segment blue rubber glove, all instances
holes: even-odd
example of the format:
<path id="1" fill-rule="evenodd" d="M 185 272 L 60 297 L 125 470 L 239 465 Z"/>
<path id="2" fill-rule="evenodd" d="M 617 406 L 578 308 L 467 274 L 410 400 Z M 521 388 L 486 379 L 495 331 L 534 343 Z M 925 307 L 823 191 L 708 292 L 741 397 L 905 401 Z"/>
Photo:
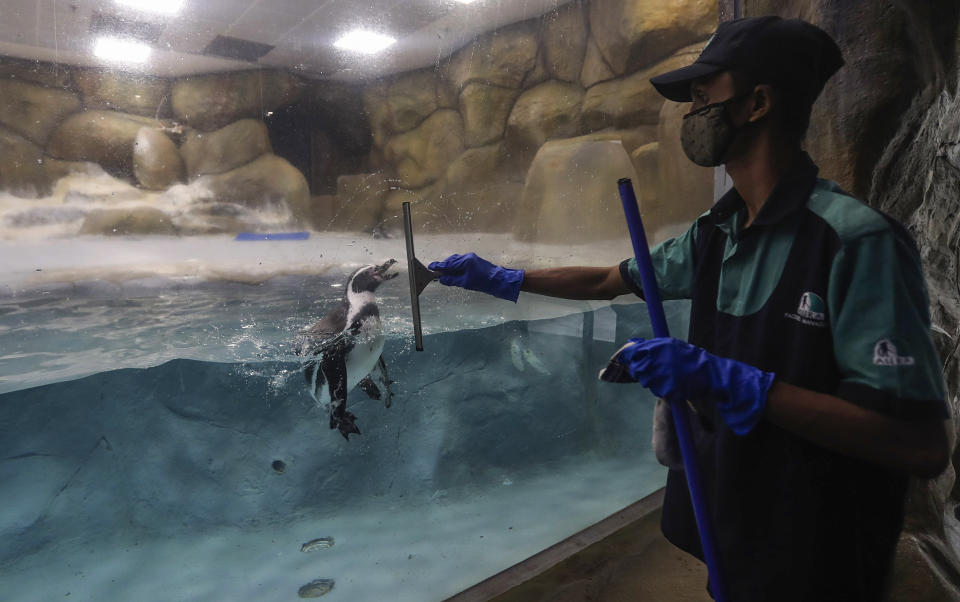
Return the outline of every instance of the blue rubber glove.
<path id="1" fill-rule="evenodd" d="M 439 280 L 442 285 L 457 286 L 486 293 L 502 299 L 516 302 L 524 276 L 524 270 L 518 270 L 501 267 L 493 264 L 471 252 L 463 255 L 455 254 L 442 261 L 433 262 L 429 264 L 428 269 L 441 273 Z"/>
<path id="2" fill-rule="evenodd" d="M 669 400 L 687 400 L 710 399 L 714 400 L 723 419 L 736 434 L 745 435 L 761 420 L 764 411 L 769 390 L 772 385 L 775 375 L 741 362 L 716 356 L 686 342 L 671 338 L 656 338 L 648 340 L 633 337 L 612 357 L 608 366 L 600 374 L 600 379 L 612 382 L 638 382 L 659 397 Z"/>

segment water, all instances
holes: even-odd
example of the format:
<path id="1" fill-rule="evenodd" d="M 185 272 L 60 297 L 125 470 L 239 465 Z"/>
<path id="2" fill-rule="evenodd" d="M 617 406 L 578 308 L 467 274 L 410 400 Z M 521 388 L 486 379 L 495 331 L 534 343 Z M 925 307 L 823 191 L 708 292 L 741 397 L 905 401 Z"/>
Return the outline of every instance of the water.
<path id="1" fill-rule="evenodd" d="M 362 239 L 317 234 L 305 242 L 237 243 L 225 238 L 114 240 L 91 237 L 9 244 L 0 307 L 0 575 L 8 600 L 293 600 L 299 588 L 317 579 L 334 579 L 328 600 L 441 600 L 594 523 L 660 487 L 665 477 L 649 446 L 652 400 L 641 388 L 598 383 L 595 373 L 626 336 L 649 334 L 643 304 L 567 303 L 525 294 L 518 305 L 434 284 L 422 296 L 426 352 L 413 352 L 405 273 L 378 290 L 387 334 L 385 356 L 395 392 L 392 408 L 353 390 L 347 403 L 363 433 L 347 442 L 327 427 L 326 415 L 308 396 L 292 346 L 296 333 L 325 313 L 342 293 L 343 276 L 369 257 L 401 256 L 402 241 Z M 526 249 L 480 234 L 475 242 L 459 237 L 418 238 L 418 256 L 430 259 L 475 243 L 498 258 L 556 264 L 578 249 Z M 320 537 L 334 537 L 335 546 L 303 554 L 301 544 Z M 681 333 L 684 305 L 668 305 L 672 326 Z M 608 249 L 594 250 L 592 259 L 610 261 Z"/>

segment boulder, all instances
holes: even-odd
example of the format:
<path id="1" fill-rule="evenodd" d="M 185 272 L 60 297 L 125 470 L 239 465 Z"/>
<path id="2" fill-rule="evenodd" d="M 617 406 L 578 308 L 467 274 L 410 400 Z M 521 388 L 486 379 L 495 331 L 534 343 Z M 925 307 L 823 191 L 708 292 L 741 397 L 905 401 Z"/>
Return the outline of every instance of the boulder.
<path id="1" fill-rule="evenodd" d="M 586 52 L 580 74 L 580 82 L 584 88 L 589 88 L 600 82 L 614 79 L 616 75 L 611 68 L 605 61 L 592 35 L 588 39 Z"/>
<path id="2" fill-rule="evenodd" d="M 387 88 L 386 99 L 386 106 L 388 117 L 388 126 L 392 134 L 407 132 L 417 127 L 430 115 L 440 107 L 438 95 L 438 75 L 435 69 L 431 68 L 401 75 Z"/>
<path id="3" fill-rule="evenodd" d="M 73 75 L 74 86 L 79 90 L 86 109 L 112 109 L 134 114 L 152 117 L 170 117 L 172 113 L 170 99 L 170 81 L 165 79 L 110 70 L 92 69 L 77 69 Z"/>
<path id="4" fill-rule="evenodd" d="M 210 191 L 215 201 L 219 202 L 234 203 L 255 209 L 275 209 L 282 207 L 288 208 L 294 219 L 305 221 L 309 219 L 310 211 L 310 194 L 307 182 L 303 174 L 284 159 L 272 154 L 266 154 L 239 168 L 220 174 L 202 176 L 195 181 Z"/>
<path id="5" fill-rule="evenodd" d="M 583 67 L 588 35 L 585 6 L 581 1 L 575 1 L 543 16 L 542 47 L 546 68 L 552 78 L 571 83 L 580 82 L 580 74 Z"/>
<path id="6" fill-rule="evenodd" d="M 622 76 L 647 67 L 698 40 L 705 40 L 715 31 L 718 20 L 718 3 L 713 0 L 677 0 L 673 2 L 637 2 L 633 0 L 592 0 L 589 7 L 589 20 L 592 36 L 607 64 L 617 76 Z"/>
<path id="7" fill-rule="evenodd" d="M 502 138 L 508 117 L 520 92 L 519 90 L 480 83 L 471 83 L 464 88 L 460 95 L 460 113 L 463 119 L 465 141 L 466 147 L 475 147 L 485 145 Z"/>
<path id="8" fill-rule="evenodd" d="M 299 100 L 305 88 L 299 78 L 285 71 L 271 70 L 259 70 L 186 77 L 175 82 L 172 89 L 172 105 L 174 114 L 177 119 L 203 131 L 215 130 L 244 117 L 262 117 L 268 112 L 293 103 Z"/>
<path id="9" fill-rule="evenodd" d="M 545 60 L 545 53 L 542 46 L 537 55 L 534 68 L 527 74 L 521 84 L 522 89 L 528 89 L 551 79 L 551 75 L 546 66 Z"/>
<path id="10" fill-rule="evenodd" d="M 170 235 L 177 234 L 177 230 L 170 218 L 164 213 L 158 209 L 150 207 L 135 207 L 131 208 L 105 209 L 94 210 L 88 213 L 81 227 L 79 234 L 84 235 L 144 235 L 151 234 Z"/>
<path id="11" fill-rule="evenodd" d="M 81 174 L 102 173 L 102 169 L 97 163 L 78 161 L 66 161 L 47 156 L 43 156 L 43 165 L 47 180 L 51 185 L 55 185 L 60 179 L 69 175 L 77 173 Z"/>
<path id="12" fill-rule="evenodd" d="M 206 132 L 191 130 L 186 133 L 180 149 L 186 168 L 187 177 L 191 179 L 204 175 L 223 173 L 240 167 L 261 156 L 272 151 L 268 131 L 264 123 L 258 119 L 241 119 L 216 131 Z"/>
<path id="13" fill-rule="evenodd" d="M 627 128 L 645 124 L 654 125 L 658 123 L 660 109 L 664 99 L 649 82 L 650 78 L 658 74 L 694 63 L 705 43 L 700 43 L 685 48 L 664 61 L 652 67 L 629 76 L 597 84 L 588 90 L 583 100 L 582 118 L 584 131 L 594 131 L 608 127 Z"/>
<path id="14" fill-rule="evenodd" d="M 446 202 L 445 189 L 445 184 L 441 179 L 431 184 L 419 189 L 398 188 L 391 191 L 385 196 L 382 221 L 379 229 L 398 236 L 402 229 L 402 203 L 411 202 L 415 215 L 415 227 L 417 232 L 428 233 L 449 233 L 458 231 L 456 219 L 451 213 L 451 209 Z"/>
<path id="15" fill-rule="evenodd" d="M 19 196 L 28 197 L 44 196 L 47 192 L 49 180 L 44 169 L 43 152 L 41 147 L 21 136 L 4 128 L 0 128 L 0 190 Z"/>
<path id="16" fill-rule="evenodd" d="M 537 31 L 534 23 L 530 21 L 506 27 L 480 37 L 477 41 L 454 53 L 443 69 L 443 78 L 451 87 L 454 92 L 458 93 L 469 83 L 476 81 L 506 87 L 519 88 L 530 70 L 535 69 L 538 50 Z"/>
<path id="17" fill-rule="evenodd" d="M 552 80 L 524 92 L 517 100 L 507 122 L 505 140 L 509 149 L 513 152 L 531 155 L 547 140 L 573 136 L 579 133 L 579 119 L 581 107 L 584 97 L 584 90 L 578 85 Z"/>
<path id="18" fill-rule="evenodd" d="M 61 89 L 49 88 L 13 79 L 0 79 L 0 124 L 41 146 L 46 144 L 52 132 L 64 118 L 80 110 L 81 106 L 79 98 L 75 94 Z"/>
<path id="19" fill-rule="evenodd" d="M 0 78 L 9 79 L 38 84 L 49 88 L 70 89 L 72 70 L 63 64 L 28 60 L 9 57 L 0 57 Z"/>
<path id="20" fill-rule="evenodd" d="M 690 161 L 683 152 L 680 137 L 682 118 L 689 110 L 689 104 L 664 101 L 660 113 L 658 143 L 658 184 L 656 196 L 657 202 L 656 209 L 651 215 L 651 238 L 659 240 L 681 233 L 700 215 L 712 206 L 714 197 L 714 168 L 700 167 Z"/>
<path id="21" fill-rule="evenodd" d="M 392 138 L 385 149 L 385 158 L 394 166 L 404 188 L 415 189 L 424 187 L 443 175 L 450 161 L 462 152 L 464 145 L 463 124 L 459 112 L 445 109 L 437 111 L 415 130 Z"/>
<path id="22" fill-rule="evenodd" d="M 331 218 L 324 229 L 364 232 L 372 232 L 379 224 L 382 218 L 385 198 L 390 191 L 393 182 L 382 173 L 360 174 L 342 175 L 337 180 L 337 190 Z"/>
<path id="23" fill-rule="evenodd" d="M 629 156 L 618 141 L 599 141 L 574 138 L 548 142 L 541 147 L 529 169 L 523 191 L 516 208 L 513 233 L 516 238 L 523 241 L 550 244 L 580 244 L 606 240 L 618 240 L 625 244 L 624 257 L 629 255 L 629 239 L 626 235 L 617 186 L 618 179 L 626 177 L 637 179 Z"/>
<path id="24" fill-rule="evenodd" d="M 650 243 L 655 244 L 661 241 L 653 239 L 657 232 L 661 231 L 662 221 L 662 207 L 658 196 L 659 182 L 659 142 L 650 142 L 633 150 L 630 155 L 638 179 L 633 182 L 635 192 L 643 210 L 642 215 L 646 229 L 650 232 Z"/>
<path id="25" fill-rule="evenodd" d="M 468 149 L 450 164 L 445 174 L 444 203 L 447 208 L 446 215 L 450 221 L 447 226 L 459 231 L 510 232 L 513 226 L 513 216 L 517 199 L 522 191 L 522 174 L 513 174 L 515 166 L 505 165 L 503 144 L 495 144 L 482 147 Z"/>
<path id="26" fill-rule="evenodd" d="M 148 118 L 112 111 L 85 111 L 73 115 L 64 121 L 52 135 L 46 149 L 48 154 L 55 158 L 70 161 L 88 161 L 97 163 L 113 175 L 133 176 L 133 156 L 134 142 L 141 128 L 145 126 L 158 128 L 163 125 L 159 122 Z"/>
<path id="27" fill-rule="evenodd" d="M 161 131 L 152 127 L 142 127 L 135 138 L 133 152 L 133 166 L 135 177 L 142 187 L 151 190 L 164 190 L 177 183 L 181 182 L 184 177 L 184 165 L 176 145 Z"/>

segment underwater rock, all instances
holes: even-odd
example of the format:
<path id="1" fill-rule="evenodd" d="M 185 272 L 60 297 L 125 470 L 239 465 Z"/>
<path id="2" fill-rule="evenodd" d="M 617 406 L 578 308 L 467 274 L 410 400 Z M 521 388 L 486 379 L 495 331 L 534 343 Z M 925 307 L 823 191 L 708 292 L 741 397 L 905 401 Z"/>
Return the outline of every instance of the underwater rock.
<path id="1" fill-rule="evenodd" d="M 630 158 L 619 141 L 600 141 L 578 138 L 548 142 L 541 147 L 531 165 L 523 191 L 517 206 L 513 232 L 518 240 L 551 244 L 576 244 L 615 239 L 626 243 L 624 250 L 625 256 L 629 256 L 629 241 L 625 239 L 621 205 L 616 182 L 625 176 L 637 180 Z"/>
<path id="2" fill-rule="evenodd" d="M 657 74 L 686 66 L 694 62 L 702 49 L 704 42 L 687 47 L 657 65 L 626 77 L 597 84 L 588 90 L 583 100 L 582 116 L 584 130 L 589 132 L 609 127 L 628 128 L 643 124 L 654 125 L 658 123 L 660 109 L 665 100 L 650 83 L 649 79 Z"/>
<path id="3" fill-rule="evenodd" d="M 183 180 L 184 170 L 183 162 L 176 146 L 167 136 L 158 129 L 153 127 L 141 127 L 134 141 L 133 160 L 134 173 L 137 180 L 143 188 L 154 190 L 163 190 Z"/>
<path id="4" fill-rule="evenodd" d="M 461 153 L 464 147 L 463 134 L 463 124 L 459 112 L 451 110 L 439 110 L 429 117 L 421 126 L 410 132 L 394 137 L 385 148 L 385 158 L 394 165 L 404 187 L 419 188 L 431 183 L 442 175 L 450 161 Z"/>
<path id="5" fill-rule="evenodd" d="M 53 132 L 65 117 L 80 110 L 81 106 L 79 98 L 73 93 L 60 89 L 48 88 L 12 79 L 0 79 L 0 124 L 39 145 L 45 145 Z"/>
<path id="6" fill-rule="evenodd" d="M 580 81 L 584 88 L 589 88 L 600 82 L 614 79 L 616 75 L 605 61 L 592 35 L 588 36 L 586 52 L 580 74 Z"/>
<path id="7" fill-rule="evenodd" d="M 266 154 L 244 166 L 221 174 L 203 176 L 196 180 L 199 184 L 208 188 L 217 202 L 234 203 L 257 209 L 288 209 L 295 219 L 305 219 L 309 214 L 310 192 L 304 175 L 286 160 L 273 154 Z"/>
<path id="8" fill-rule="evenodd" d="M 0 57 L 0 78 L 13 79 L 20 81 L 35 83 L 50 88 L 68 89 L 71 84 L 71 68 L 64 65 L 41 61 L 21 59 L 9 57 Z"/>
<path id="9" fill-rule="evenodd" d="M 134 235 L 155 234 L 170 235 L 178 233 L 175 226 L 167 215 L 158 209 L 149 207 L 137 207 L 118 209 L 103 209 L 90 212 L 84 221 L 79 233 L 83 235 Z"/>
<path id="10" fill-rule="evenodd" d="M 172 115 L 170 96 L 170 81 L 160 78 L 119 72 L 112 70 L 90 69 L 77 69 L 73 75 L 74 86 L 79 89 L 85 109 L 111 109 L 144 116 L 165 118 Z"/>
<path id="11" fill-rule="evenodd" d="M 284 71 L 270 70 L 260 70 L 217 74 L 183 78 L 175 82 L 172 89 L 172 99 L 173 113 L 177 119 L 203 131 L 213 131 L 245 117 L 258 117 L 269 111 L 294 103 L 301 97 L 305 87 L 297 77 Z"/>
<path id="12" fill-rule="evenodd" d="M 459 100 L 460 113 L 463 119 L 465 144 L 468 148 L 486 145 L 503 137 L 508 117 L 520 92 L 518 89 L 495 86 L 479 83 L 470 83 L 461 92 Z"/>
<path id="13" fill-rule="evenodd" d="M 588 33 L 584 3 L 572 2 L 544 16 L 543 20 L 544 26 L 542 48 L 547 70 L 553 78 L 572 83 L 578 83 L 585 56 Z"/>
<path id="14" fill-rule="evenodd" d="M 47 153 L 55 158 L 70 161 L 88 161 L 97 163 L 107 171 L 115 175 L 133 176 L 133 154 L 136 137 L 142 127 L 161 127 L 162 123 L 153 119 L 112 111 L 85 111 L 71 116 L 61 124 L 53 134 L 47 146 Z"/>
<path id="15" fill-rule="evenodd" d="M 516 88 L 520 87 L 525 77 L 535 66 L 538 49 L 536 22 L 528 21 L 486 34 L 473 43 L 456 52 L 443 68 L 444 79 L 448 81 L 453 91 L 458 94 L 469 82 L 478 81 L 500 86 Z"/>
<path id="16" fill-rule="evenodd" d="M 591 0 L 589 7 L 589 21 L 592 35 L 605 61 L 616 75 L 624 75 L 649 66 L 677 50 L 698 40 L 705 40 L 715 31 L 718 17 L 718 5 L 712 0 L 678 0 L 669 3 L 653 2 L 636 2 L 632 0 Z"/>
<path id="17" fill-rule="evenodd" d="M 553 81 L 549 81 L 524 92 L 518 99 L 509 116 L 506 129 L 505 143 L 510 152 L 531 157 L 546 140 L 576 136 L 579 132 L 579 115 L 585 92 L 579 85 Z"/>
<path id="18" fill-rule="evenodd" d="M 315 598 L 320 597 L 328 593 L 334 588 L 335 582 L 333 579 L 317 579 L 299 588 L 298 592 L 299 598 Z"/>
<path id="19" fill-rule="evenodd" d="M 47 190 L 49 182 L 43 163 L 43 152 L 40 146 L 17 134 L 0 127 L 0 190 L 6 191 L 18 196 L 31 197 L 44 196 Z"/>
<path id="20" fill-rule="evenodd" d="M 263 155 L 272 152 L 268 131 L 265 124 L 260 119 L 241 119 L 216 131 L 206 132 L 191 130 L 187 133 L 180 149 L 186 168 L 187 175 L 190 180 L 202 175 L 223 173 L 238 168 Z"/>

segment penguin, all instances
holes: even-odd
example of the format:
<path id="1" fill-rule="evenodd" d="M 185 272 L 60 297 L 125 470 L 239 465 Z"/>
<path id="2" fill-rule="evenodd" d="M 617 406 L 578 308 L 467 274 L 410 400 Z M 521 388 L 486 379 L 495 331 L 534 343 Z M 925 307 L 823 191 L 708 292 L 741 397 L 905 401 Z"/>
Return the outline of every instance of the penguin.
<path id="1" fill-rule="evenodd" d="M 370 397 L 377 400 L 384 399 L 386 407 L 390 407 L 392 394 L 382 354 L 385 338 L 375 294 L 380 284 L 397 276 L 397 272 L 387 273 L 396 262 L 393 258 L 381 264 L 364 266 L 353 272 L 347 280 L 344 296 L 335 308 L 314 325 L 304 331 L 296 347 L 296 352 L 305 358 L 303 373 L 310 394 L 318 404 L 329 408 L 329 428 L 338 430 L 348 442 L 350 434 L 361 434 L 356 424 L 356 416 L 346 410 L 347 393 L 358 385 Z M 383 394 L 372 377 L 375 372 L 384 387 Z"/>

